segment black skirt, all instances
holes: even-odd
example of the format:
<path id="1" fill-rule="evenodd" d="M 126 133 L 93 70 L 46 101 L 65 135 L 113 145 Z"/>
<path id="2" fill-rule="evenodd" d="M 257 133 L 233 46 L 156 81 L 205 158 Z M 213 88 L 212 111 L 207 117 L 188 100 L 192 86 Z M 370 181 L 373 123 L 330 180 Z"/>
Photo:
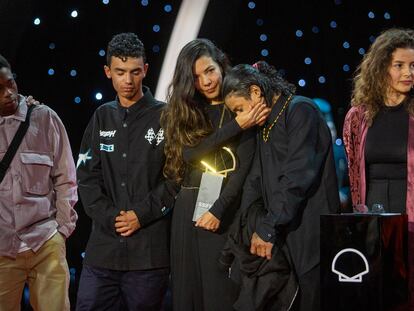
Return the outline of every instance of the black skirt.
<path id="1" fill-rule="evenodd" d="M 178 311 L 219 311 L 233 310 L 232 306 L 236 299 L 238 294 L 238 287 L 229 277 L 229 271 L 221 267 L 218 262 L 218 258 L 226 240 L 227 233 L 219 230 L 215 233 L 194 226 L 192 219 L 198 192 L 198 188 L 183 188 L 180 192 L 176 200 L 172 218 L 171 245 L 171 272 L 172 288 L 173 310 Z"/>

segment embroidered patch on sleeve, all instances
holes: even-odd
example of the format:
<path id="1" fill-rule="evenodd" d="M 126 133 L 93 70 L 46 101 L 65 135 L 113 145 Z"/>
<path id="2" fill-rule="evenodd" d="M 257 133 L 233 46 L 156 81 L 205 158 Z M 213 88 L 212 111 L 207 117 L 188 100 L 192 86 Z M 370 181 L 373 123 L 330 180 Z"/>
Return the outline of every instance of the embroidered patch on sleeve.
<path id="1" fill-rule="evenodd" d="M 85 165 L 87 161 L 92 159 L 92 155 L 91 157 L 90 152 L 92 150 L 88 149 L 89 150 L 85 153 L 80 153 L 78 157 L 76 168 L 78 168 L 81 164 Z"/>

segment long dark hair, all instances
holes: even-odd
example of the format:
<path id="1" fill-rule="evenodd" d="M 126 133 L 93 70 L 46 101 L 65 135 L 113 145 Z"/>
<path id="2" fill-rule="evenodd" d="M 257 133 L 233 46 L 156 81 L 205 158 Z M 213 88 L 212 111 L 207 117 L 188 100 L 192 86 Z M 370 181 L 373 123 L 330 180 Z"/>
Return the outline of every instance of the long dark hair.
<path id="1" fill-rule="evenodd" d="M 224 98 L 230 94 L 241 96 L 247 99 L 250 98 L 250 87 L 253 85 L 257 85 L 263 93 L 267 105 L 271 107 L 274 95 L 287 95 L 295 93 L 295 86 L 284 79 L 275 68 L 264 61 L 259 61 L 253 65 L 241 64 L 234 67 L 228 72 L 224 80 L 222 88 L 222 97 Z"/>
<path id="2" fill-rule="evenodd" d="M 209 57 L 219 65 L 223 78 L 230 67 L 228 59 L 224 53 L 219 49 L 208 39 L 195 39 L 184 46 L 178 57 L 172 81 L 168 89 L 167 105 L 162 114 L 161 118 L 161 122 L 166 140 L 165 147 L 166 162 L 163 170 L 164 176 L 178 183 L 182 181 L 184 174 L 185 167 L 183 159 L 182 152 L 184 146 L 194 146 L 198 144 L 200 140 L 212 131 L 210 122 L 205 114 L 203 106 L 207 104 L 205 97 L 198 92 L 195 87 L 195 79 L 193 71 L 195 63 L 200 57 L 205 56 Z"/>

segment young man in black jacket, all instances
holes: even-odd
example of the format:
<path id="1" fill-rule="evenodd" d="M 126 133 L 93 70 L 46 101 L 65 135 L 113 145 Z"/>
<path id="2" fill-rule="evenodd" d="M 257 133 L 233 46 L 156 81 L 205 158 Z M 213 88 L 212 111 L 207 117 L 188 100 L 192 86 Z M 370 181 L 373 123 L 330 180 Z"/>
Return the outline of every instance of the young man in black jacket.
<path id="1" fill-rule="evenodd" d="M 83 268 L 80 280 L 77 303 L 77 310 L 99 310 L 122 305 L 124 310 L 159 310 L 167 287 L 169 271 L 169 228 L 170 220 L 167 214 L 174 201 L 174 191 L 163 182 L 162 171 L 164 162 L 163 143 L 163 130 L 159 124 L 160 113 L 164 104 L 155 100 L 149 89 L 142 85 L 148 66 L 143 45 L 134 33 L 122 33 L 113 37 L 108 46 L 105 70 L 106 76 L 111 79 L 117 95 L 116 99 L 101 106 L 96 110 L 84 134 L 77 166 L 79 190 L 84 209 L 93 222 L 91 234 L 87 245 Z"/>

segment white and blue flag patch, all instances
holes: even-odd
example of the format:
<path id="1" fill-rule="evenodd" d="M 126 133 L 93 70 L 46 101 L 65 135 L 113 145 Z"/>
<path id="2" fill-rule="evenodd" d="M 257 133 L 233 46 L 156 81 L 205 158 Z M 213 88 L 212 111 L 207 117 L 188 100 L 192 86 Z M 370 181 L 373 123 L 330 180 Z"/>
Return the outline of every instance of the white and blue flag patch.
<path id="1" fill-rule="evenodd" d="M 114 152 L 114 144 L 109 144 L 111 145 L 106 144 L 102 144 L 101 142 L 100 147 L 100 151 L 110 152 Z"/>

